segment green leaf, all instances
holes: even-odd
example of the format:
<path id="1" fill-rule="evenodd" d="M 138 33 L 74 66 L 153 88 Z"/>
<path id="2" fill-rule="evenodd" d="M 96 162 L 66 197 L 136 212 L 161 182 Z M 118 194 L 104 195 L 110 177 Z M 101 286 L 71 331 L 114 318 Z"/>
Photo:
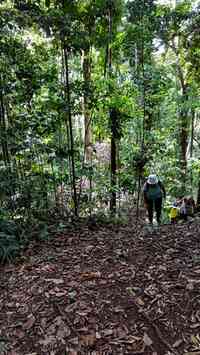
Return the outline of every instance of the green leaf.
<path id="1" fill-rule="evenodd" d="M 45 6 L 49 8 L 50 6 L 50 0 L 45 0 Z"/>

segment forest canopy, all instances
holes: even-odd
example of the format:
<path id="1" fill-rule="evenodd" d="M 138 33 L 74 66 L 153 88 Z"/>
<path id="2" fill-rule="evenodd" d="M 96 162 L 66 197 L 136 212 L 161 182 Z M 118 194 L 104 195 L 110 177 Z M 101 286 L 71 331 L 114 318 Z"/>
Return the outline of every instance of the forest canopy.
<path id="1" fill-rule="evenodd" d="M 50 213 L 68 216 L 86 216 L 108 208 L 113 212 L 119 211 L 126 196 L 138 198 L 144 178 L 151 173 L 156 173 L 165 184 L 169 200 L 178 195 L 192 195 L 200 202 L 200 162 L 199 158 L 200 114 L 199 100 L 200 92 L 200 6 L 198 1 L 180 0 L 171 1 L 139 0 L 5 0 L 0 3 L 0 176 L 0 210 L 1 218 L 21 219 L 39 218 Z"/>

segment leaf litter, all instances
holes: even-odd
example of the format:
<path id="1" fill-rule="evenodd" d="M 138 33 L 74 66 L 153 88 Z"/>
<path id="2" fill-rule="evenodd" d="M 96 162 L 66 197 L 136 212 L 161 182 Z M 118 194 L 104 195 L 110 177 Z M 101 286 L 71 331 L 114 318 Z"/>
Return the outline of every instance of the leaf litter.
<path id="1" fill-rule="evenodd" d="M 28 250 L 21 260 L 14 265 L 1 267 L 0 282 L 0 344 L 1 354 L 14 355 L 63 355 L 80 355 L 84 354 L 99 355 L 137 354 L 154 355 L 200 355 L 200 226 L 195 223 L 185 224 L 175 226 L 165 225 L 149 234 L 139 222 L 137 227 L 130 218 L 130 224 L 121 226 L 111 225 L 98 225 L 93 229 L 84 224 L 74 230 L 66 231 L 57 235 L 50 241 L 35 244 L 34 248 Z"/>

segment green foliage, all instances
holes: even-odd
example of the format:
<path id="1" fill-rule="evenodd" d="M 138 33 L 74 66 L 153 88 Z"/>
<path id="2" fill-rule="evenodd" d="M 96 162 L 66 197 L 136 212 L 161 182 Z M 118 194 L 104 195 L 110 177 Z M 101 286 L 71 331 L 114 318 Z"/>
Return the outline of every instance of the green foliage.
<path id="1" fill-rule="evenodd" d="M 21 248 L 19 231 L 16 225 L 13 221 L 11 221 L 4 219 L 0 219 L 0 262 L 3 263 L 9 262 L 13 262 L 16 256 L 19 255 Z"/>
<path id="2" fill-rule="evenodd" d="M 117 173 L 117 185 L 114 189 L 118 195 L 125 193 L 136 195 L 138 177 L 144 178 L 149 172 L 156 172 L 165 183 L 169 195 L 174 196 L 182 189 L 181 150 L 180 137 L 181 127 L 187 134 L 187 172 L 186 170 L 187 191 L 196 191 L 199 183 L 199 76 L 199 6 L 194 7 L 190 1 L 177 2 L 177 7 L 160 4 L 153 0 L 116 1 L 104 0 L 57 1 L 59 0 L 24 1 L 6 1 L 0 4 L 1 45 L 0 62 L 0 199 L 1 216 L 3 220 L 21 220 L 25 223 L 28 219 L 36 221 L 54 214 L 71 217 L 73 213 L 73 197 L 71 159 L 75 156 L 75 182 L 79 192 L 80 180 L 87 181 L 87 186 L 82 189 L 79 200 L 80 215 L 85 216 L 101 210 L 108 212 L 110 195 L 113 190 L 110 186 L 110 164 L 109 149 L 101 154 L 101 143 L 110 145 L 111 131 L 118 144 Z M 1 258 L 8 261 L 17 254 L 19 236 L 15 230 L 9 232 L 4 227 L 1 242 L 5 241 Z M 91 156 L 85 165 L 84 121 L 83 97 L 87 97 L 87 108 L 91 126 Z M 49 238 L 46 220 L 39 225 L 35 232 L 38 239 L 45 240 Z M 64 64 L 63 45 L 68 49 L 68 61 L 70 101 L 68 100 L 66 88 L 66 68 Z M 89 72 L 88 79 L 83 76 L 83 54 L 86 50 L 88 54 Z M 71 149 L 71 138 L 69 134 L 69 111 L 72 117 L 72 131 L 75 147 Z M 108 76 L 108 44 L 112 53 L 112 71 Z M 109 12 L 112 18 L 112 28 L 109 33 Z M 194 131 L 192 136 L 192 111 L 194 115 Z M 95 151 L 95 145 L 99 141 L 99 152 Z M 193 146 L 190 150 L 191 139 Z"/>

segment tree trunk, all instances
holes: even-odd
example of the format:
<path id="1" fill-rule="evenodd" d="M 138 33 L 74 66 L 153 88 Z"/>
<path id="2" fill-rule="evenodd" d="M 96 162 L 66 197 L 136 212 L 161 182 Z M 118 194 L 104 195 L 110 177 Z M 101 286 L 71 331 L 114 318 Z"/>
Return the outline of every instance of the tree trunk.
<path id="1" fill-rule="evenodd" d="M 185 126 L 185 117 L 181 117 L 180 137 L 180 150 L 181 148 L 180 157 L 180 163 L 181 177 L 182 187 L 181 189 L 183 194 L 185 194 L 186 188 L 186 184 L 187 166 L 187 161 L 186 157 L 187 147 L 187 129 Z"/>
<path id="2" fill-rule="evenodd" d="M 116 188 L 117 180 L 116 176 L 117 164 L 117 148 L 115 135 L 116 127 L 116 121 L 117 117 L 116 112 L 115 110 L 110 110 L 111 131 L 111 193 L 110 208 L 111 212 L 115 214 L 116 212 Z"/>
<path id="3" fill-rule="evenodd" d="M 180 168 L 181 190 L 181 194 L 185 194 L 186 190 L 187 170 L 187 157 L 188 135 L 188 129 L 189 125 L 188 120 L 188 109 L 184 107 L 186 107 L 185 103 L 188 102 L 188 94 L 187 85 L 185 81 L 184 74 L 181 65 L 179 56 L 179 52 L 176 46 L 175 41 L 173 38 L 171 47 L 174 52 L 176 56 L 176 63 L 177 77 L 179 81 L 180 89 L 182 97 L 182 107 L 180 108 L 179 119 L 179 130 L 180 152 Z"/>
<path id="4" fill-rule="evenodd" d="M 197 199 L 197 203 L 196 204 L 198 213 L 199 211 L 200 213 L 200 174 L 199 172 L 198 184 Z"/>
<path id="5" fill-rule="evenodd" d="M 191 118 L 191 130 L 190 147 L 190 158 L 191 160 L 193 156 L 193 152 L 194 138 L 194 127 L 195 117 L 195 113 L 194 108 L 191 113 L 192 117 Z M 191 194 L 193 191 L 193 171 L 192 166 L 190 170 L 190 174 L 191 190 Z"/>
<path id="6" fill-rule="evenodd" d="M 110 112 L 109 113 L 110 117 L 111 129 L 111 192 L 110 205 L 110 209 L 111 213 L 115 214 L 116 212 L 116 189 L 117 179 L 116 175 L 117 165 L 116 141 L 116 133 L 117 115 L 116 110 L 112 108 L 110 108 Z M 108 14 L 109 18 L 109 36 L 108 57 L 108 71 L 109 79 L 112 75 L 112 51 L 111 47 L 112 39 L 112 10 L 110 6 Z"/>
<path id="7" fill-rule="evenodd" d="M 180 113 L 180 161 L 181 181 L 181 190 L 182 194 L 185 194 L 186 190 L 187 170 L 187 156 L 188 136 L 188 110 L 183 108 L 181 108 Z M 188 99 L 186 86 L 183 86 L 182 91 L 182 102 L 184 106 L 186 104 L 185 103 Z"/>
<path id="8" fill-rule="evenodd" d="M 69 78 L 68 57 L 68 50 L 65 43 L 64 41 L 63 46 L 64 57 L 65 69 L 65 73 L 66 89 L 65 91 L 68 109 L 67 108 L 68 118 L 68 122 L 65 123 L 70 125 L 69 126 L 70 146 L 70 159 L 71 163 L 72 179 L 73 195 L 74 207 L 74 212 L 75 216 L 78 216 L 78 206 L 77 199 L 76 182 L 75 165 L 74 148 L 74 144 L 73 129 L 72 124 L 71 103 L 71 95 L 69 83 Z"/>
<path id="9" fill-rule="evenodd" d="M 2 153 L 5 166 L 8 166 L 10 161 L 9 151 L 8 148 L 6 130 L 6 125 L 5 110 L 4 103 L 3 90 L 3 86 L 2 77 L 0 77 L 0 125 L 1 141 Z"/>
<path id="10" fill-rule="evenodd" d="M 84 86 L 83 105 L 84 123 L 85 133 L 84 131 L 85 149 L 85 159 L 87 162 L 91 160 L 91 157 L 92 153 L 90 145 L 91 145 L 92 134 L 91 129 L 91 114 L 89 106 L 90 102 L 90 91 L 91 71 L 91 67 L 90 50 L 89 46 L 83 51 L 82 58 L 83 75 L 84 81 Z"/>

